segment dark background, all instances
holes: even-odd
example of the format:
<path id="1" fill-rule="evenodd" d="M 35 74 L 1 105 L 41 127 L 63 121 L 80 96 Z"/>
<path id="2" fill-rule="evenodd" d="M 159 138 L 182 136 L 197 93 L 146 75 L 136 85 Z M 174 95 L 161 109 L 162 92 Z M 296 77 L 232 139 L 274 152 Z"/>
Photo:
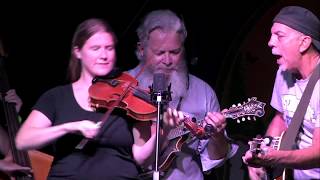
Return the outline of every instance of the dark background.
<path id="1" fill-rule="evenodd" d="M 26 118 L 32 106 L 41 94 L 54 86 L 66 83 L 65 79 L 67 65 L 70 54 L 71 39 L 76 26 L 85 19 L 94 17 L 106 19 L 115 30 L 119 40 L 118 49 L 118 66 L 124 70 L 132 69 L 138 62 L 134 53 L 137 38 L 135 31 L 142 17 L 148 12 L 155 9 L 169 8 L 175 12 L 184 19 L 188 32 L 186 45 L 188 62 L 190 72 L 208 82 L 216 91 L 222 108 L 227 108 L 236 103 L 246 101 L 248 97 L 257 97 L 261 101 L 266 102 L 266 115 L 254 122 L 248 121 L 240 124 L 230 121 L 228 127 L 228 132 L 237 142 L 246 144 L 247 140 L 258 134 L 262 135 L 273 114 L 272 110 L 269 104 L 276 70 L 277 66 L 269 48 L 267 47 L 272 19 L 279 9 L 285 5 L 301 5 L 309 8 L 320 17 L 320 4 L 318 0 L 245 0 L 241 1 L 227 0 L 222 1 L 188 0 L 140 0 L 96 1 L 92 0 L 84 2 L 54 2 L 19 2 L 1 3 L 0 20 L 0 36 L 3 41 L 8 56 L 6 67 L 11 86 L 17 90 L 18 95 L 22 98 L 24 103 L 21 113 L 22 118 Z M 230 167 L 231 171 L 241 167 L 238 156 Z M 243 171 L 239 177 L 236 172 L 224 178 L 242 177 Z M 244 149 L 240 149 L 239 154 Z"/>
<path id="2" fill-rule="evenodd" d="M 0 32 L 9 58 L 6 64 L 11 86 L 15 88 L 25 103 L 21 115 L 27 115 L 31 107 L 39 96 L 46 90 L 59 84 L 65 83 L 66 70 L 70 52 L 71 39 L 76 26 L 85 19 L 95 17 L 106 19 L 113 27 L 119 39 L 118 49 L 118 66 L 125 70 L 132 68 L 138 63 L 134 53 L 137 39 L 135 31 L 142 17 L 149 11 L 160 8 L 167 8 L 171 9 L 184 19 L 188 30 L 188 36 L 186 45 L 190 71 L 210 84 L 218 93 L 220 99 L 222 92 L 218 92 L 217 85 L 217 79 L 219 75 L 226 76 L 229 72 L 221 72 L 221 67 L 227 55 L 236 50 L 246 34 L 259 18 L 274 2 L 265 0 L 237 2 L 227 1 L 216 2 L 204 1 L 162 0 L 147 0 L 127 1 L 123 0 L 113 1 L 93 1 L 83 3 L 70 2 L 71 6 L 64 3 L 51 2 L 31 3 L 13 2 L 1 7 L 1 25 Z M 256 42 L 265 44 L 267 42 Z"/>

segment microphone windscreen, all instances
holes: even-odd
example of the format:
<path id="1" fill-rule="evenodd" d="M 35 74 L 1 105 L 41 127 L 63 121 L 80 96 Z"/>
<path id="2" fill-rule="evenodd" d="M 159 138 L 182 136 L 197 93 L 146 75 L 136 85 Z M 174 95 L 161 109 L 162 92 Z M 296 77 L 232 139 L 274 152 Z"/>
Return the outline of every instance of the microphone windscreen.
<path id="1" fill-rule="evenodd" d="M 165 85 L 166 83 L 166 78 L 164 73 L 155 73 L 153 77 L 153 88 L 155 92 L 165 91 L 166 89 Z"/>

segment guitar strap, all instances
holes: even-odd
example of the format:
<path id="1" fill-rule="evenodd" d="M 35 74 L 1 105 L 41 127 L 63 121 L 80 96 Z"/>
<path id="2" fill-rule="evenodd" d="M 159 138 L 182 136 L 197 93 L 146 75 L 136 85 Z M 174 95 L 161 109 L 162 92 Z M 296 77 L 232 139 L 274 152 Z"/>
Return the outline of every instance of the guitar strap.
<path id="1" fill-rule="evenodd" d="M 287 130 L 286 131 L 282 136 L 280 145 L 279 150 L 289 150 L 293 149 L 298 132 L 304 118 L 306 110 L 310 101 L 311 96 L 315 85 L 317 81 L 320 77 L 320 62 L 315 69 L 309 80 L 299 103 Z M 269 178 L 272 179 L 277 179 L 282 175 L 284 175 L 283 172 L 284 168 L 282 167 L 274 167 L 271 169 L 267 168 L 267 173 Z M 293 179 L 292 175 L 292 171 L 289 175 L 285 175 L 286 176 L 281 178 L 289 179 Z"/>
<path id="2" fill-rule="evenodd" d="M 318 64 L 309 80 L 298 105 L 290 124 L 288 128 L 282 138 L 279 150 L 290 150 L 292 149 L 300 127 L 304 118 L 306 110 L 310 101 L 311 96 L 315 85 L 317 81 L 320 77 L 320 63 L 318 63 Z"/>

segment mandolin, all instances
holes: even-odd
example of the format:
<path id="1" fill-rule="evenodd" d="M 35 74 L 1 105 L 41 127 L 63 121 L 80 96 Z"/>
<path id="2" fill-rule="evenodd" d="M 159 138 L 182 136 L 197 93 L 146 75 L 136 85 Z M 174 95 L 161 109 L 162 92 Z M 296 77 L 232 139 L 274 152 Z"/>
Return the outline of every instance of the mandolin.
<path id="1" fill-rule="evenodd" d="M 47 176 L 53 160 L 53 157 L 47 154 L 43 153 L 39 151 L 31 150 L 33 151 L 21 151 L 16 149 L 15 142 L 15 137 L 18 130 L 20 126 L 18 119 L 18 115 L 15 108 L 15 104 L 6 102 L 4 99 L 4 94 L 10 89 L 9 86 L 7 75 L 4 68 L 4 58 L 0 57 L 0 82 L 1 86 L 0 90 L 1 94 L 0 99 L 2 103 L 4 111 L 4 115 L 8 128 L 8 134 L 10 146 L 14 162 L 22 166 L 31 167 L 33 172 L 33 176 L 18 175 L 13 179 L 20 180 L 43 180 L 47 179 Z M 10 179 L 9 177 L 6 179 Z"/>
<path id="2" fill-rule="evenodd" d="M 206 139 L 210 137 L 210 131 L 207 135 L 201 122 L 197 121 L 194 117 L 190 117 L 190 115 L 186 115 L 185 119 L 181 125 L 171 130 L 166 138 L 170 141 L 169 142 L 165 149 L 161 152 L 159 159 L 159 168 L 162 173 L 167 171 L 176 157 L 176 153 L 180 151 L 183 145 L 187 143 L 195 137 L 201 139 Z M 264 108 L 266 104 L 262 102 L 258 101 L 256 97 L 248 98 L 248 102 L 244 102 L 243 104 L 234 105 L 222 114 L 227 118 L 235 120 L 239 123 L 246 120 L 256 120 L 256 117 L 262 117 L 265 113 Z M 152 172 L 146 172 L 142 174 L 141 173 L 140 177 L 144 178 L 148 176 Z M 199 136 L 199 130 L 205 131 Z"/>

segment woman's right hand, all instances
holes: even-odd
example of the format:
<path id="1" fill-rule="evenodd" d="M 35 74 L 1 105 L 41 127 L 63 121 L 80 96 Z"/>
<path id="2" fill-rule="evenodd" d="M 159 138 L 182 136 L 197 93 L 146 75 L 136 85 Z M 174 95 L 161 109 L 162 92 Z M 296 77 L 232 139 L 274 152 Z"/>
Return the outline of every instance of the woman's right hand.
<path id="1" fill-rule="evenodd" d="M 71 122 L 73 123 L 68 123 L 67 128 L 68 128 L 70 132 L 79 132 L 85 137 L 90 139 L 95 137 L 98 133 L 100 128 L 100 123 L 96 123 L 89 120 L 81 120 L 83 121 Z"/>

